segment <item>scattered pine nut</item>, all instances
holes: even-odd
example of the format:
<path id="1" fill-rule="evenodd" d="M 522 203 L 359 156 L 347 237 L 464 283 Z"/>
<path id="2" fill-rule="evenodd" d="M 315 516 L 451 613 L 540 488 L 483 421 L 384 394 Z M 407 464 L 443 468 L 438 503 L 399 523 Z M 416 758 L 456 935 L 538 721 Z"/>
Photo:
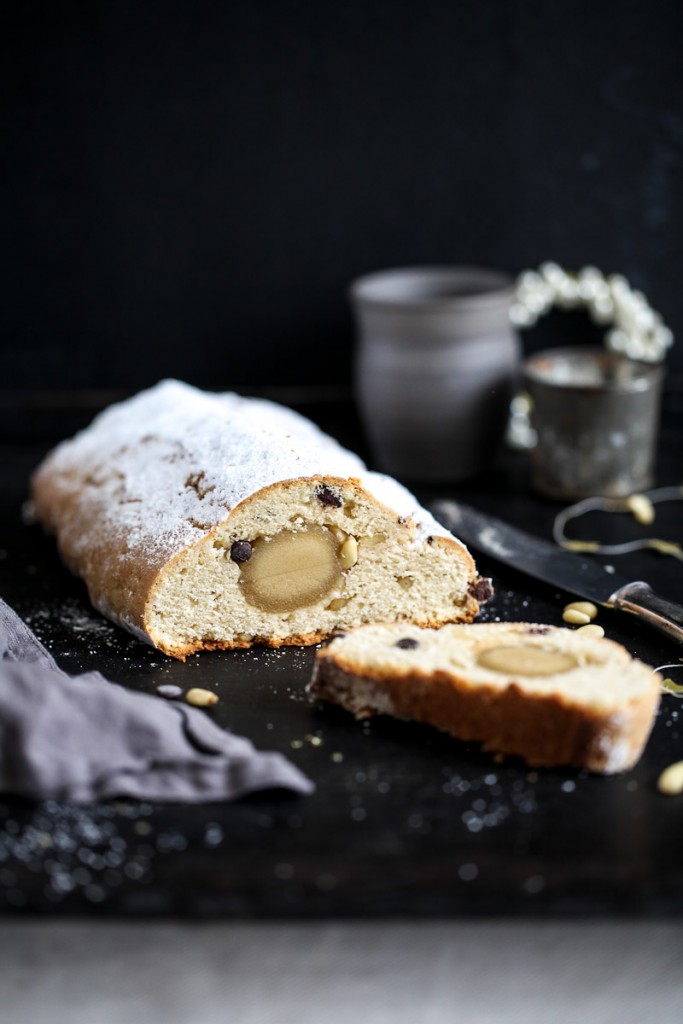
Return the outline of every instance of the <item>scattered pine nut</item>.
<path id="1" fill-rule="evenodd" d="M 218 703 L 218 696 L 214 693 L 205 689 L 199 688 L 192 688 L 186 693 L 185 698 L 189 704 L 199 707 L 205 707 Z"/>
<path id="2" fill-rule="evenodd" d="M 643 494 L 634 494 L 629 497 L 626 503 L 627 507 L 638 523 L 645 525 L 651 524 L 654 520 L 655 516 L 655 512 L 653 504 L 649 497 Z"/>
<path id="3" fill-rule="evenodd" d="M 569 624 L 576 625 L 586 625 L 590 623 L 590 617 L 583 612 L 571 607 L 567 607 L 563 612 L 562 617 L 563 621 Z"/>
<path id="4" fill-rule="evenodd" d="M 598 608 L 594 603 L 587 601 L 574 601 L 565 606 L 565 611 L 567 610 L 574 609 L 588 616 L 590 620 L 595 619 L 598 613 Z"/>
<path id="5" fill-rule="evenodd" d="M 595 637 L 604 637 L 605 632 L 602 626 L 594 623 L 581 625 L 576 631 L 578 633 L 582 633 L 585 635 Z"/>
<path id="6" fill-rule="evenodd" d="M 663 771 L 659 777 L 657 785 L 659 791 L 667 795 L 677 795 L 683 792 L 683 760 L 670 765 Z"/>

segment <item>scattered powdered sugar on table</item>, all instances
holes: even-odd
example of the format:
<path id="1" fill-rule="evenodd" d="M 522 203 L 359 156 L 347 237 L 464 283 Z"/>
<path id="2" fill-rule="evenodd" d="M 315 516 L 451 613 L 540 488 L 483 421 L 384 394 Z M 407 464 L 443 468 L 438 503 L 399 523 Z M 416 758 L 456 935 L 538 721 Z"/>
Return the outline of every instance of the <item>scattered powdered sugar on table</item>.
<path id="1" fill-rule="evenodd" d="M 0 805 L 0 878 L 5 904 L 11 907 L 23 907 L 28 900 L 22 884 L 22 874 L 27 871 L 33 876 L 40 872 L 47 877 L 41 895 L 50 902 L 58 903 L 72 893 L 78 893 L 91 903 L 101 903 L 112 889 L 116 889 L 127 880 L 148 884 L 154 880 L 153 861 L 168 845 L 168 837 L 155 831 L 148 820 L 153 810 L 152 804 L 140 802 L 115 803 L 104 805 L 81 806 L 49 800 L 39 805 L 30 816 L 13 816 L 8 807 Z M 120 818 L 126 819 L 128 837 L 124 837 L 119 827 Z"/>
<path id="2" fill-rule="evenodd" d="M 496 587 L 494 579 L 494 591 L 493 598 L 481 607 L 476 621 L 484 622 L 527 621 L 530 614 L 528 610 L 531 604 L 530 597 L 525 597 L 518 591 L 510 589 L 500 589 Z M 560 595 L 556 594 L 558 601 L 560 600 Z"/>
<path id="3" fill-rule="evenodd" d="M 115 895 L 120 888 L 131 883 L 152 889 L 156 876 L 156 866 L 163 862 L 163 858 L 183 853 L 189 846 L 189 838 L 178 828 L 157 826 L 154 821 L 154 806 L 148 802 L 122 801 L 86 806 L 47 800 L 30 812 L 0 804 L 0 907 L 21 908 L 37 897 L 56 904 L 71 896 L 80 896 L 89 903 L 98 904 Z M 207 849 L 217 849 L 224 841 L 223 827 L 217 821 L 209 821 L 204 825 L 200 843 Z M 42 889 L 37 894 L 35 880 L 38 875 L 43 877 Z"/>
<path id="4" fill-rule="evenodd" d="M 101 640 L 115 637 L 119 634 L 116 626 L 98 614 L 90 611 L 75 599 L 66 599 L 58 604 L 52 605 L 43 605 L 27 613 L 24 617 L 26 621 L 38 634 L 43 627 L 54 627 L 57 623 L 77 635 L 87 635 Z"/>
<path id="5" fill-rule="evenodd" d="M 40 641 L 50 649 L 53 641 L 63 638 L 65 632 L 80 645 L 86 645 L 92 654 L 100 653 L 104 649 L 119 651 L 122 639 L 129 644 L 130 638 L 111 622 L 73 598 L 41 604 L 26 612 L 23 616 L 26 622 L 33 630 Z M 75 648 L 67 653 L 71 656 L 77 652 Z"/>
<path id="6" fill-rule="evenodd" d="M 536 782 L 538 777 L 535 773 L 528 773 L 525 778 L 515 778 L 509 785 L 507 794 L 496 772 L 487 772 L 480 778 L 467 779 L 458 773 L 449 774 L 441 788 L 443 793 L 458 798 L 467 797 L 471 805 L 461 812 L 460 818 L 467 830 L 474 833 L 501 825 L 515 811 L 520 814 L 533 814 L 538 808 L 536 794 L 532 784 Z"/>
<path id="7" fill-rule="evenodd" d="M 679 711 L 674 706 L 669 705 L 662 708 L 662 713 L 664 717 L 664 727 L 672 730 L 671 735 L 672 740 L 680 741 L 680 734 Z"/>

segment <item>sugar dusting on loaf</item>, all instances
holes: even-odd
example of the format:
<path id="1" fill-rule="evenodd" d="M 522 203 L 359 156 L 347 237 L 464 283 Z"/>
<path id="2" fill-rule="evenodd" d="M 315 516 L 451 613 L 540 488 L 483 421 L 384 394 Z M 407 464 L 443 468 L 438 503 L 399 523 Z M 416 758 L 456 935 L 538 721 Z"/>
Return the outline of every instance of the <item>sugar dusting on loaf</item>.
<path id="1" fill-rule="evenodd" d="M 451 536 L 396 480 L 368 470 L 362 460 L 295 411 L 263 399 L 245 398 L 233 393 L 207 393 L 176 380 L 166 380 L 130 399 L 104 410 L 87 429 L 59 445 L 49 457 L 49 469 L 63 474 L 88 467 L 89 499 L 104 525 L 128 536 L 130 547 L 147 551 L 151 562 L 162 562 L 194 542 L 223 520 L 232 508 L 257 491 L 282 479 L 328 474 L 357 478 L 366 489 L 401 515 L 411 516 L 417 525 L 416 541 L 430 535 Z"/>
<path id="2" fill-rule="evenodd" d="M 86 582 L 92 603 L 109 617 L 162 650 L 181 658 L 200 649 L 314 643 L 338 629 L 389 618 L 435 626 L 445 621 L 470 621 L 491 592 L 489 581 L 478 579 L 471 554 L 396 480 L 367 470 L 362 460 L 297 413 L 269 401 L 201 391 L 176 381 L 167 381 L 105 411 L 84 431 L 58 446 L 33 474 L 32 491 L 37 518 L 56 536 L 63 559 Z"/>

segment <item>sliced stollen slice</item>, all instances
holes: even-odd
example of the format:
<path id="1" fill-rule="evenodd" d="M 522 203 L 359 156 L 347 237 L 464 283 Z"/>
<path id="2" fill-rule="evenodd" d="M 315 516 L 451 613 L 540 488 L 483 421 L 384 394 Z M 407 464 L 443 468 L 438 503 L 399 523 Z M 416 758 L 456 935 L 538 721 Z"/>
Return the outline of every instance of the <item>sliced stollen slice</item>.
<path id="1" fill-rule="evenodd" d="M 86 430 L 58 446 L 36 471 L 31 484 L 37 518 L 56 535 L 64 561 L 86 582 L 93 605 L 113 620 L 170 655 L 182 658 L 199 649 L 316 643 L 336 631 L 387 618 L 433 627 L 449 621 L 471 621 L 491 591 L 490 581 L 479 578 L 471 554 L 396 480 L 367 470 L 362 461 L 297 413 L 271 402 L 226 394 L 206 393 L 179 382 L 167 381 L 103 412 Z"/>
<path id="2" fill-rule="evenodd" d="M 653 669 L 631 657 L 623 647 L 607 639 L 583 635 L 568 629 L 528 623 L 492 623 L 449 625 L 433 630 L 393 623 L 367 625 L 332 640 L 318 652 L 308 692 L 313 696 L 338 704 L 362 718 L 381 713 L 430 724 L 464 741 L 479 741 L 490 751 L 521 757 L 532 766 L 572 765 L 603 773 L 616 773 L 632 767 L 641 755 L 653 725 L 660 698 L 661 679 Z"/>

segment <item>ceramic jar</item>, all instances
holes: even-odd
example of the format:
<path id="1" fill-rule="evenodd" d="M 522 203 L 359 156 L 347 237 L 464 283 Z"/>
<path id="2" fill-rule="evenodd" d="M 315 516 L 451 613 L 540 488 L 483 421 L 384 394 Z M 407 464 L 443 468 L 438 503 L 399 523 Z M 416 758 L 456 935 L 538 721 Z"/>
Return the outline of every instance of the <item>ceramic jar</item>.
<path id="1" fill-rule="evenodd" d="M 512 278 L 498 271 L 471 267 L 420 267 L 385 271 L 360 278 L 351 285 L 351 300 L 356 320 L 358 339 L 355 372 L 355 391 L 359 410 L 378 469 L 407 480 L 445 482 L 462 480 L 494 465 L 505 431 L 520 360 L 520 342 L 508 316 L 515 288 Z"/>

